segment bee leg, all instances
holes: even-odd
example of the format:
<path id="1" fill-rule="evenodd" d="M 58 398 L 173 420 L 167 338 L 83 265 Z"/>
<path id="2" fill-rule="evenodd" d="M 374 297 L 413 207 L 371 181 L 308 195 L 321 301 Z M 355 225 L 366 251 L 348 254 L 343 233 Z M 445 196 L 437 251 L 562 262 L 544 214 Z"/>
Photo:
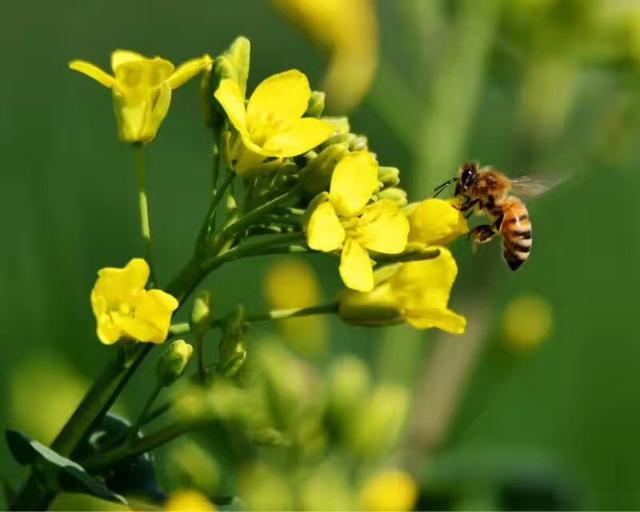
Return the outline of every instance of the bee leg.
<path id="1" fill-rule="evenodd" d="M 498 231 L 495 224 L 480 225 L 475 227 L 469 232 L 468 237 L 472 239 L 472 247 L 473 253 L 477 251 L 479 245 L 486 243 L 490 241 L 497 235 Z"/>
<path id="2" fill-rule="evenodd" d="M 456 209 L 462 212 L 467 212 L 473 209 L 476 205 L 480 203 L 480 199 L 475 199 L 468 202 L 464 202 L 461 206 L 452 206 Z"/>

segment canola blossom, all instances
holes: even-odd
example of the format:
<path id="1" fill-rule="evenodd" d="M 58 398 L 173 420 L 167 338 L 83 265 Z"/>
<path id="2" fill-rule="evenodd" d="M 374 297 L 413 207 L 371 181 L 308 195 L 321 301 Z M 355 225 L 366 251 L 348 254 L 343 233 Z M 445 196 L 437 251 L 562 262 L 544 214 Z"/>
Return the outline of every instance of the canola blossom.
<path id="1" fill-rule="evenodd" d="M 98 341 L 112 347 L 113 358 L 47 449 L 15 431 L 8 434 L 9 446 L 19 462 L 33 459 L 34 470 L 10 504 L 12 510 L 45 510 L 60 490 L 76 490 L 124 504 L 132 497 L 117 485 L 132 480 L 126 468 L 139 465 L 150 475 L 155 475 L 154 450 L 193 431 L 209 429 L 208 443 L 215 444 L 223 431 L 224 443 L 243 452 L 222 462 L 202 446 L 180 468 L 186 472 L 209 467 L 211 475 L 182 474 L 171 480 L 175 489 L 154 491 L 155 481 L 143 482 L 155 501 L 146 507 L 171 510 L 214 510 L 222 491 L 255 509 L 411 510 L 417 494 L 412 477 L 396 470 L 384 471 L 379 465 L 400 440 L 411 402 L 408 388 L 376 381 L 364 362 L 354 356 L 316 366 L 311 360 L 332 356 L 322 315 L 333 315 L 347 324 L 372 327 L 404 323 L 416 329 L 434 328 L 457 335 L 465 332 L 466 319 L 449 306 L 459 268 L 448 246 L 470 229 L 454 201 L 431 199 L 410 203 L 397 168 L 381 166 L 365 134 L 353 133 L 348 118 L 324 115 L 325 92 L 311 90 L 307 76 L 294 69 L 265 78 L 245 101 L 251 44 L 241 36 L 213 59 L 206 55 L 175 68 L 169 61 L 118 49 L 112 53 L 113 76 L 84 61 L 72 61 L 69 66 L 112 90 L 120 139 L 135 145 L 141 240 L 146 258 L 132 258 L 123 268 L 102 267 L 90 295 Z M 195 198 L 206 213 L 196 231 L 190 256 L 165 284 L 154 256 L 142 146 L 153 140 L 169 109 L 172 91 L 200 73 L 204 73 L 200 92 L 211 143 L 212 164 L 204 170 L 211 181 Z M 255 285 L 257 269 L 251 262 L 276 255 L 296 258 L 269 275 L 264 287 L 272 307 L 259 312 L 243 305 L 255 290 L 233 289 L 220 305 L 206 278 L 231 262 L 242 267 Z M 113 403 L 153 349 L 156 367 L 146 401 L 132 417 L 120 418 L 110 413 Z M 307 262 L 311 257 L 336 261 L 343 286 L 322 292 Z M 279 322 L 280 326 L 293 319 L 283 336 L 253 344 L 248 342 L 256 323 Z M 221 488 L 214 473 L 219 470 L 230 489 Z M 261 446 L 268 446 L 274 457 L 264 458 Z M 172 387 L 162 406 L 155 400 Z M 67 489 L 57 472 L 73 480 Z M 38 474 L 40 465 L 51 473 Z M 187 303 L 190 311 L 178 311 Z"/>
<path id="2" fill-rule="evenodd" d="M 111 56 L 112 76 L 93 64 L 82 60 L 75 60 L 69 63 L 69 68 L 86 75 L 112 90 L 119 137 L 123 142 L 148 144 L 154 139 L 161 124 L 167 115 L 171 100 L 171 91 L 179 87 L 212 65 L 212 59 L 207 55 L 187 61 L 177 68 L 169 61 L 159 57 L 149 58 L 129 50 L 115 50 Z"/>
<path id="3" fill-rule="evenodd" d="M 374 285 L 372 262 L 368 251 L 386 254 L 399 254 L 405 249 L 409 230 L 409 222 L 396 203 L 384 199 L 368 205 L 371 196 L 378 186 L 378 166 L 372 154 L 368 152 L 357 152 L 346 156 L 337 164 L 333 173 L 327 200 L 318 204 L 311 214 L 307 228 L 307 238 L 310 248 L 325 252 L 341 250 L 340 274 L 346 286 L 352 289 L 362 291 L 370 291 Z"/>
<path id="4" fill-rule="evenodd" d="M 240 146 L 236 151 L 236 171 L 241 175 L 245 175 L 256 167 L 267 157 L 283 158 L 296 156 L 305 153 L 322 143 L 332 135 L 334 128 L 329 122 L 311 117 L 303 117 L 311 97 L 311 91 L 307 77 L 298 70 L 290 70 L 272 76 L 261 82 L 256 88 L 245 106 L 244 94 L 237 81 L 228 78 L 222 80 L 214 95 L 224 110 L 229 120 L 240 136 Z"/>
<path id="5" fill-rule="evenodd" d="M 145 290 L 145 286 L 149 278 L 150 270 L 145 260 L 135 257 L 123 268 L 103 268 L 98 273 L 98 278 L 91 293 L 91 303 L 97 323 L 97 335 L 102 343 L 110 345 L 124 338 L 141 342 L 161 343 L 166 340 L 173 311 L 178 308 L 178 301 L 168 293 L 157 289 Z"/>

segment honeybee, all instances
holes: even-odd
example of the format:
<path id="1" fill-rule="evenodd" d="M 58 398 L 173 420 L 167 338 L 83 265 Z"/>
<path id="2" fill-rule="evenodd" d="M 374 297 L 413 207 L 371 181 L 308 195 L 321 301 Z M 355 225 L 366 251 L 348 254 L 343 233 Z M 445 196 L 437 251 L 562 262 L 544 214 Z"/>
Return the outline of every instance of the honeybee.
<path id="1" fill-rule="evenodd" d="M 474 249 L 480 244 L 489 242 L 498 234 L 502 235 L 503 256 L 510 269 L 514 271 L 526 262 L 530 254 L 532 246 L 532 226 L 528 211 L 522 200 L 509 192 L 532 196 L 545 192 L 549 188 L 543 182 L 527 177 L 511 179 L 492 167 L 479 167 L 478 162 L 467 162 L 459 170 L 457 176 L 436 188 L 436 196 L 449 184 L 455 182 L 455 196 L 461 200 L 460 210 L 468 213 L 487 214 L 493 219 L 493 223 L 475 226 L 470 233 Z"/>

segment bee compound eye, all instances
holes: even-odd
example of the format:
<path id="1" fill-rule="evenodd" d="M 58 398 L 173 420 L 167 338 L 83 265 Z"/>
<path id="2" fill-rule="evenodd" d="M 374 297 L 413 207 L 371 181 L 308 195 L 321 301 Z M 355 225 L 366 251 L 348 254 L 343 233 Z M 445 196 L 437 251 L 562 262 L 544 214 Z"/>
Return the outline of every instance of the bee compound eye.
<path id="1" fill-rule="evenodd" d="M 475 181 L 476 175 L 476 170 L 474 164 L 464 164 L 460 177 L 460 181 L 462 182 L 463 186 L 467 187 L 471 185 Z"/>

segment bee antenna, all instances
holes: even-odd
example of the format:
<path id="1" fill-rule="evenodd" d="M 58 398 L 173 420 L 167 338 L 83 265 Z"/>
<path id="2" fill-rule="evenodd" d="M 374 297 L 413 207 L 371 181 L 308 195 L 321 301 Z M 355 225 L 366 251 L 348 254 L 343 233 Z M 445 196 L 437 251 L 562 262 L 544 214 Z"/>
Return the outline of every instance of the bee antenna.
<path id="1" fill-rule="evenodd" d="M 436 197 L 439 195 L 444 191 L 447 186 L 454 182 L 459 178 L 455 177 L 454 177 L 434 188 L 434 196 L 432 197 Z"/>

